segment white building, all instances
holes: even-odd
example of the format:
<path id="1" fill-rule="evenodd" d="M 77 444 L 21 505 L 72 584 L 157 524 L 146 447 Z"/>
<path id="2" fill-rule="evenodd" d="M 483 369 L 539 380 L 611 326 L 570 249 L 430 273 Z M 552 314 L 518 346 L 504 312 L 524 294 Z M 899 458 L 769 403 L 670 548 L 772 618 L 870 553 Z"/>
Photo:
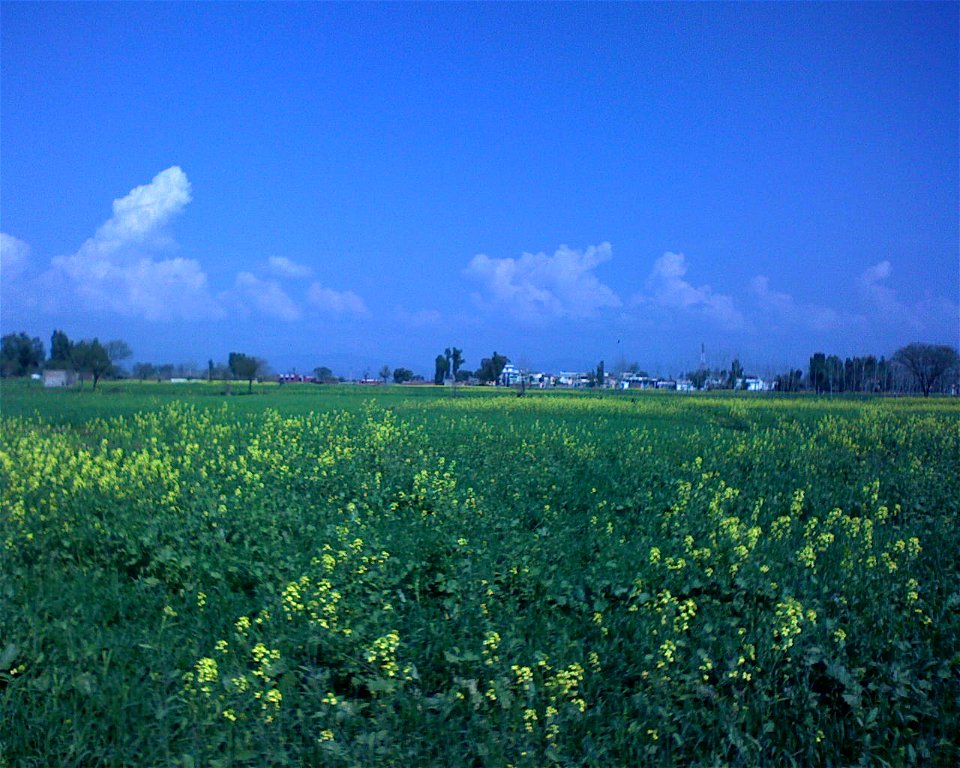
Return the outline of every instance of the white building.
<path id="1" fill-rule="evenodd" d="M 504 367 L 498 379 L 498 383 L 503 386 L 511 386 L 520 383 L 521 377 L 521 371 L 517 366 L 511 363 L 507 363 Z"/>
<path id="2" fill-rule="evenodd" d="M 52 370 L 44 370 L 43 377 L 44 387 L 54 388 L 59 387 L 67 387 L 75 385 L 78 381 L 77 372 L 70 370 L 50 369 Z"/>

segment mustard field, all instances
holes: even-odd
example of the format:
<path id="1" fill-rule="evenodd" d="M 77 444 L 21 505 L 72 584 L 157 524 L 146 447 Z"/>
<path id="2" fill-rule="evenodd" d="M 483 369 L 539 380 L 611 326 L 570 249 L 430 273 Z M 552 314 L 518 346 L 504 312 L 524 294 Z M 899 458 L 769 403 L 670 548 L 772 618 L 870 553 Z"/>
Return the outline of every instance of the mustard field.
<path id="1" fill-rule="evenodd" d="M 667 394 L 452 393 L 441 388 L 276 387 L 227 398 L 202 388 L 106 386 L 103 392 L 56 393 L 4 384 L 0 472 L 0 766 L 885 766 L 960 765 L 960 401 L 943 399 L 859 400 Z"/>

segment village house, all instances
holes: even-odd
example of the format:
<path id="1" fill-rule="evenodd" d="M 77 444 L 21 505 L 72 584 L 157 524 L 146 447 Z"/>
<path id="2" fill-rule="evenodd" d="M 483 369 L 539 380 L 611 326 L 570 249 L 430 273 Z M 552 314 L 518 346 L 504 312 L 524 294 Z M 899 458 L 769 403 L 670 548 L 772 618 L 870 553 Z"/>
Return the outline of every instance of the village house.
<path id="1" fill-rule="evenodd" d="M 54 388 L 74 386 L 78 381 L 78 376 L 76 372 L 72 370 L 54 369 L 49 369 L 43 371 L 43 379 L 44 387 Z"/>

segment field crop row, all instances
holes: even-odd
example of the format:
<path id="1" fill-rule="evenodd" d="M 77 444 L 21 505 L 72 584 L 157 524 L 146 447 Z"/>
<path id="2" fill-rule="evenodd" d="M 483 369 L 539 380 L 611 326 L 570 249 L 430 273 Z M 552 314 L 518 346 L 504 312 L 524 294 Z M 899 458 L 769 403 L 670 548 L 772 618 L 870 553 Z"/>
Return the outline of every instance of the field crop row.
<path id="1" fill-rule="evenodd" d="M 842 410 L 813 401 L 674 398 L 484 398 L 429 398 L 297 414 L 171 404 L 123 417 L 90 419 L 70 426 L 32 418 L 4 418 L 0 442 L 0 765 L 82 765 L 956 765 L 960 760 L 960 533 L 960 424 L 955 409 L 886 402 L 847 403 Z"/>

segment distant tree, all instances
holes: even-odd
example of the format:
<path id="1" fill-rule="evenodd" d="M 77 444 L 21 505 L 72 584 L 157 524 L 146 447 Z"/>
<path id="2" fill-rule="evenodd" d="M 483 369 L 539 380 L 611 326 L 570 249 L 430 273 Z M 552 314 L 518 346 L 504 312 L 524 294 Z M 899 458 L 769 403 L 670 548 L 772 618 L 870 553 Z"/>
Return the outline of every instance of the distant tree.
<path id="1" fill-rule="evenodd" d="M 73 363 L 78 371 L 90 374 L 93 385 L 93 390 L 95 390 L 100 379 L 112 370 L 113 366 L 106 349 L 96 337 L 91 341 L 83 340 L 73 345 L 72 356 Z"/>
<path id="2" fill-rule="evenodd" d="M 687 377 L 691 382 L 695 389 L 700 390 L 704 388 L 707 379 L 710 373 L 704 367 L 697 370 L 689 373 L 688 372 Z"/>
<path id="3" fill-rule="evenodd" d="M 910 374 L 922 393 L 924 397 L 928 397 L 931 391 L 945 374 L 960 367 L 960 358 L 955 348 L 945 345 L 934 345 L 914 342 L 897 350 L 893 357 L 894 362 L 905 369 Z"/>
<path id="4" fill-rule="evenodd" d="M 825 369 L 826 381 L 828 389 L 831 393 L 844 391 L 844 365 L 840 358 L 836 355 L 829 355 L 825 361 Z"/>
<path id="5" fill-rule="evenodd" d="M 449 363 L 446 354 L 438 354 L 435 360 L 435 365 L 434 384 L 439 385 L 443 384 L 444 381 L 449 370 Z"/>
<path id="6" fill-rule="evenodd" d="M 73 369 L 72 356 L 73 344 L 62 330 L 55 330 L 51 337 L 50 358 L 47 367 L 54 369 Z"/>
<path id="7" fill-rule="evenodd" d="M 338 380 L 329 367 L 321 366 L 313 370 L 315 376 L 320 383 L 336 383 Z"/>
<path id="8" fill-rule="evenodd" d="M 826 389 L 827 383 L 827 375 L 826 356 L 823 352 L 818 352 L 810 357 L 808 368 L 808 384 L 818 395 L 823 393 Z"/>
<path id="9" fill-rule="evenodd" d="M 30 337 L 23 332 L 3 336 L 0 342 L 0 375 L 7 376 L 24 376 L 39 370 L 43 363 L 45 355 L 42 341 L 37 337 Z"/>
<path id="10" fill-rule="evenodd" d="M 379 376 L 383 381 L 384 384 L 386 384 L 391 374 L 391 370 L 388 365 L 384 365 L 379 372 Z"/>
<path id="11" fill-rule="evenodd" d="M 726 381 L 727 388 L 732 389 L 736 387 L 738 381 L 744 378 L 743 368 L 739 358 L 735 358 L 732 362 Z"/>
<path id="12" fill-rule="evenodd" d="M 496 382 L 509 360 L 506 356 L 500 355 L 495 350 L 491 358 L 482 358 L 481 365 L 477 372 L 477 378 L 484 382 Z"/>
<path id="13" fill-rule="evenodd" d="M 605 365 L 602 359 L 597 366 L 595 376 L 595 380 L 596 386 L 602 388 L 605 384 Z"/>
<path id="14" fill-rule="evenodd" d="M 393 370 L 393 379 L 396 384 L 401 384 L 413 380 L 414 376 L 413 372 L 406 368 L 400 367 Z"/>
<path id="15" fill-rule="evenodd" d="M 134 376 L 141 382 L 148 378 L 152 378 L 156 373 L 156 369 L 153 364 L 144 362 L 138 362 L 133 365 L 132 371 Z"/>
<path id="16" fill-rule="evenodd" d="M 106 343 L 105 347 L 108 357 L 112 363 L 116 366 L 116 364 L 131 357 L 133 353 L 128 344 L 122 340 L 112 340 Z"/>
<path id="17" fill-rule="evenodd" d="M 801 370 L 790 370 L 783 374 L 775 376 L 775 385 L 777 391 L 787 393 L 796 392 L 800 390 L 802 383 L 803 374 Z"/>
<path id="18" fill-rule="evenodd" d="M 264 362 L 259 358 L 242 353 L 230 352 L 228 360 L 228 365 L 232 374 L 237 380 L 248 380 L 248 393 L 252 393 L 252 384 L 264 367 Z"/>
<path id="19" fill-rule="evenodd" d="M 208 383 L 212 382 L 214 374 L 214 370 L 215 364 L 212 358 L 208 360 L 207 373 L 207 377 Z"/>
<path id="20" fill-rule="evenodd" d="M 455 377 L 456 382 L 465 382 L 474 377 L 474 373 L 471 371 L 465 369 L 461 369 L 456 372 Z"/>
<path id="21" fill-rule="evenodd" d="M 450 371 L 454 379 L 457 379 L 457 376 L 462 366 L 465 361 L 462 354 L 462 349 L 454 347 L 451 349 L 450 366 Z"/>
<path id="22" fill-rule="evenodd" d="M 158 382 L 162 380 L 168 380 L 172 378 L 174 374 L 174 365 L 170 363 L 164 363 L 156 367 L 155 372 Z"/>

